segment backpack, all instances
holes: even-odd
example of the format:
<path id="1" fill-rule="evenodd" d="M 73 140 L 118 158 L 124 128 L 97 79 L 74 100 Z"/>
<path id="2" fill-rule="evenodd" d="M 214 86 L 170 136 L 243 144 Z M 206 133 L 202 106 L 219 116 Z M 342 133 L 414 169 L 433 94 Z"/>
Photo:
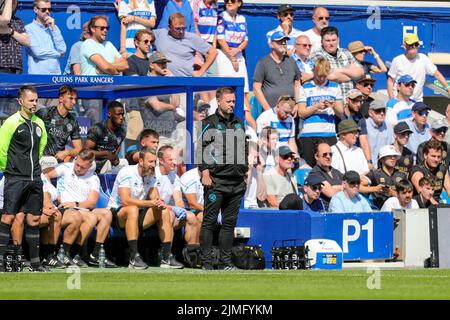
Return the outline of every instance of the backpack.
<path id="1" fill-rule="evenodd" d="M 256 246 L 241 244 L 233 247 L 232 252 L 232 260 L 234 265 L 240 269 L 249 270 L 256 270 L 265 269 L 265 265 L 264 252 L 260 246 Z"/>

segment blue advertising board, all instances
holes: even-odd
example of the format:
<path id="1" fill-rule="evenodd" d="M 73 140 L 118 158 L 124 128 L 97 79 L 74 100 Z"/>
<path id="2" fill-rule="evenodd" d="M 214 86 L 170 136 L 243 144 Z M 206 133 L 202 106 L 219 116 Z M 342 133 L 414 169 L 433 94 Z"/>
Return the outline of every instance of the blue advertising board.
<path id="1" fill-rule="evenodd" d="M 393 253 L 393 216 L 392 212 L 374 212 L 372 213 L 330 213 L 324 214 L 324 238 L 334 240 L 341 246 L 344 260 L 375 259 L 382 259 L 391 258 Z"/>

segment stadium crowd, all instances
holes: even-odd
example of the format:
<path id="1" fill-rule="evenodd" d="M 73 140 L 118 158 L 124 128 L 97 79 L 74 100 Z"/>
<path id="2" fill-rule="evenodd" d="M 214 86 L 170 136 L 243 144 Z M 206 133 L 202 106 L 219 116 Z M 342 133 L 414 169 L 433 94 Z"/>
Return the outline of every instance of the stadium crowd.
<path id="1" fill-rule="evenodd" d="M 244 4 L 242 0 L 226 0 L 221 13 L 215 0 L 169 0 L 157 29 L 154 1 L 118 0 L 114 3 L 121 26 L 119 49 L 108 40 L 109 21 L 106 16 L 94 16 L 84 24 L 80 39 L 69 51 L 54 18 L 50 0 L 34 0 L 35 19 L 26 26 L 16 15 L 17 0 L 5 0 L 0 19 L 0 73 L 61 74 L 60 60 L 68 51 L 69 55 L 63 74 L 74 75 L 240 77 L 245 78 L 244 97 L 245 130 L 248 140 L 247 189 L 244 198 L 244 208 L 298 209 L 319 212 L 364 212 L 405 208 L 425 208 L 440 201 L 443 191 L 450 193 L 448 129 L 450 125 L 450 103 L 443 120 L 427 121 L 430 109 L 423 101 L 423 88 L 426 75 L 433 75 L 450 94 L 446 80 L 427 56 L 418 52 L 420 40 L 416 34 L 408 34 L 403 40 L 404 53 L 394 58 L 389 70 L 374 48 L 357 40 L 350 42 L 346 50 L 339 41 L 339 30 L 329 24 L 331 18 L 327 8 L 317 7 L 312 12 L 313 28 L 303 31 L 293 28 L 295 8 L 283 3 L 277 9 L 278 27 L 267 32 L 269 54 L 258 60 L 253 77 L 253 93 L 250 89 L 244 52 L 250 38 L 245 17 L 238 12 Z M 183 268 L 171 252 L 174 230 L 185 227 L 184 237 L 188 251 L 199 248 L 204 206 L 202 171 L 195 167 L 187 171 L 181 159 L 182 151 L 178 147 L 177 127 L 185 121 L 182 96 L 175 94 L 109 102 L 106 120 L 91 125 L 85 142 L 81 140 L 79 123 L 72 113 L 77 102 L 77 91 L 69 86 L 61 86 L 56 106 L 38 107 L 37 91 L 32 86 L 22 86 L 18 95 L 19 111 L 6 120 L 0 130 L 0 167 L 5 177 L 0 181 L 2 216 L 0 227 L 0 269 L 10 234 L 15 245 L 20 247 L 23 233 L 30 245 L 31 271 L 46 271 L 48 267 L 99 265 L 99 254 L 111 226 L 124 230 L 130 251 L 129 268 L 141 269 L 149 267 L 138 252 L 137 240 L 140 232 L 154 225 L 161 240 L 161 268 Z M 194 114 L 196 138 L 202 121 L 217 112 L 223 94 L 203 91 L 196 98 Z M 387 73 L 387 98 L 374 91 L 373 73 Z M 95 248 L 85 262 L 79 253 L 95 226 Z M 112 190 L 102 190 L 98 174 L 113 171 L 117 173 Z M 25 191 L 35 196 L 41 207 L 20 204 Z M 24 168 L 22 151 L 29 152 L 34 170 Z M 60 229 L 64 229 L 62 247 L 65 255 L 61 259 L 57 245 Z M 22 46 L 27 50 L 28 71 L 24 73 L 22 61 Z M 33 140 L 33 132 L 22 138 L 17 135 L 29 127 L 36 130 L 37 140 Z M 119 154 L 123 142 L 126 146 L 125 160 Z M 366 55 L 372 55 L 377 64 L 365 61 Z M 116 267 L 115 263 L 107 259 L 103 262 L 108 267 Z M 34 187 L 43 189 L 43 198 L 34 192 Z M 106 205 L 98 206 L 100 197 L 107 197 Z M 38 257 L 40 238 L 43 260 Z"/>

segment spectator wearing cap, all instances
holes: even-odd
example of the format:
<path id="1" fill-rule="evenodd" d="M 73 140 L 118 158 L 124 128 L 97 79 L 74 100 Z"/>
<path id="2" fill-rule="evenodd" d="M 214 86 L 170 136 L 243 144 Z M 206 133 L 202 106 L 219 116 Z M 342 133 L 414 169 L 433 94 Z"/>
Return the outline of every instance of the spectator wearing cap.
<path id="1" fill-rule="evenodd" d="M 365 119 L 369 117 L 369 108 L 370 104 L 374 99 L 375 101 L 376 96 L 373 92 L 373 88 L 376 81 L 377 80 L 373 79 L 371 75 L 367 74 L 366 74 L 356 80 L 355 83 L 355 87 L 363 94 L 364 98 L 364 100 L 361 107 L 361 113 Z"/>
<path id="2" fill-rule="evenodd" d="M 172 134 L 176 131 L 177 123 L 183 120 L 179 117 L 180 107 L 180 94 L 169 94 L 167 95 L 151 96 L 144 100 L 144 107 L 141 113 L 144 125 L 144 128 L 151 128 L 158 132 L 160 136 L 160 145 L 170 145 L 174 146 L 175 143 Z M 173 62 L 168 59 L 164 53 L 156 50 L 149 58 L 150 66 L 149 76 L 173 76 L 172 72 L 169 69 L 169 63 Z"/>
<path id="3" fill-rule="evenodd" d="M 185 16 L 180 13 L 174 13 L 169 17 L 168 29 L 161 27 L 153 31 L 155 36 L 155 46 L 159 51 L 164 52 L 168 59 L 172 61 L 169 67 L 174 76 L 203 76 L 207 71 L 214 61 L 217 55 L 217 50 L 203 39 L 195 34 L 195 28 L 193 32 L 186 32 L 187 28 L 187 22 Z M 196 51 L 205 56 L 205 62 L 198 70 L 194 69 Z M 188 1 L 184 0 L 183 3 Z"/>
<path id="4" fill-rule="evenodd" d="M 364 74 L 364 70 L 356 61 L 352 54 L 347 49 L 339 48 L 339 36 L 338 29 L 334 27 L 326 27 L 321 30 L 321 48 L 314 52 L 313 51 L 312 58 L 314 62 L 320 55 L 330 61 L 331 71 L 335 71 L 338 70 L 346 74 L 346 79 L 330 79 L 339 82 L 344 99 L 349 91 L 354 88 L 352 80 L 358 79 L 360 77 Z"/>
<path id="5" fill-rule="evenodd" d="M 341 118 L 343 113 L 343 108 L 341 90 L 338 84 L 327 80 L 330 70 L 330 62 L 322 57 L 315 59 L 314 73 L 314 77 L 312 81 L 304 85 L 300 90 L 300 98 L 298 102 L 298 113 L 300 118 L 303 119 L 303 126 L 299 140 L 300 149 L 302 156 L 311 167 L 315 165 L 315 161 L 313 149 L 318 140 L 325 140 L 328 144 L 332 145 L 336 143 L 336 118 Z"/>
<path id="6" fill-rule="evenodd" d="M 411 33 L 404 36 L 403 43 L 404 53 L 394 58 L 391 65 L 388 73 L 387 88 L 389 97 L 391 98 L 395 96 L 397 81 L 402 75 L 409 74 L 417 83 L 411 98 L 416 101 L 423 101 L 423 89 L 427 75 L 434 76 L 445 89 L 450 94 L 450 87 L 444 77 L 439 71 L 436 66 L 427 55 L 417 52 L 419 51 L 420 41 L 417 35 Z"/>
<path id="7" fill-rule="evenodd" d="M 135 42 L 136 40 L 136 33 L 141 30 L 145 30 L 149 31 L 156 26 L 156 13 L 154 1 L 150 0 L 135 1 L 129 0 L 123 0 L 115 2 L 115 5 L 121 25 L 120 44 L 120 53 L 125 57 L 135 53 L 137 49 Z"/>
<path id="8" fill-rule="evenodd" d="M 386 106 L 381 100 L 375 100 L 370 103 L 369 112 L 369 118 L 365 119 L 367 132 L 367 135 L 371 153 L 370 154 L 370 158 L 366 159 L 370 162 L 372 160 L 374 168 L 377 168 L 377 160 L 379 151 L 382 146 L 388 145 L 394 143 L 394 134 L 392 126 L 388 125 L 385 120 L 386 120 Z"/>
<path id="9" fill-rule="evenodd" d="M 380 165 L 379 169 L 371 170 L 366 176 L 367 179 L 362 179 L 361 193 L 372 193 L 374 200 L 374 204 L 377 208 L 381 208 L 386 200 L 390 197 L 396 196 L 395 183 L 403 179 L 407 179 L 407 175 L 395 169 L 396 163 L 400 156 L 393 145 L 386 145 L 381 148 L 378 156 L 378 160 Z M 370 188 L 366 186 L 370 184 Z"/>
<path id="10" fill-rule="evenodd" d="M 444 139 L 445 135 L 448 131 L 448 127 L 445 119 L 439 119 L 441 120 L 436 120 L 431 123 L 430 132 L 431 136 L 431 140 L 439 141 L 442 145 L 443 150 L 441 163 L 448 169 L 450 165 L 450 146 Z M 419 164 L 423 163 L 423 149 L 426 142 L 422 142 L 418 147 L 417 152 L 416 163 Z"/>
<path id="11" fill-rule="evenodd" d="M 64 74 L 71 75 L 81 75 L 81 63 L 80 54 L 81 46 L 86 39 L 90 38 L 90 34 L 88 32 L 88 27 L 89 23 L 88 21 L 83 24 L 82 32 L 80 36 L 80 40 L 73 44 L 71 48 L 64 72 Z"/>
<path id="12" fill-rule="evenodd" d="M 7 74 L 22 74 L 23 69 L 22 46 L 28 47 L 30 44 L 30 39 L 25 29 L 23 21 L 18 17 L 16 16 L 17 8 L 17 0 L 6 0 L 1 14 L 0 27 L 0 38 L 1 42 L 0 59 L 0 73 Z"/>
<path id="13" fill-rule="evenodd" d="M 338 126 L 338 135 L 339 141 L 330 148 L 333 154 L 331 165 L 343 174 L 351 170 L 358 172 L 360 175 L 364 175 L 368 173 L 369 169 L 367 161 L 361 148 L 355 145 L 357 141 L 359 133 L 358 125 L 353 120 L 347 119 L 340 122 Z"/>
<path id="14" fill-rule="evenodd" d="M 28 74 L 59 75 L 61 74 L 60 60 L 66 52 L 67 48 L 61 32 L 55 22 L 55 20 L 51 15 L 51 4 L 50 0 L 35 0 L 33 4 L 33 10 L 36 16 L 34 20 L 25 26 L 25 30 L 29 37 L 30 43 L 28 47 L 26 47 L 28 56 Z"/>
<path id="15" fill-rule="evenodd" d="M 289 96 L 297 98 L 300 90 L 300 86 L 301 74 L 296 65 L 295 60 L 287 55 L 286 41 L 289 39 L 283 32 L 276 32 L 271 35 L 270 45 L 271 49 L 270 54 L 260 59 L 256 65 L 253 77 L 253 91 L 258 102 L 265 111 L 275 106 L 280 96 Z"/>
<path id="16" fill-rule="evenodd" d="M 129 65 L 129 68 L 123 72 L 123 75 L 130 76 L 147 76 L 150 71 L 149 68 L 150 64 L 149 55 L 150 54 L 152 45 L 154 41 L 154 37 L 153 32 L 146 29 L 142 29 L 135 33 L 134 40 L 135 51 L 134 54 L 130 55 L 127 60 Z"/>
<path id="17" fill-rule="evenodd" d="M 267 200 L 269 207 L 278 209 L 280 204 L 286 196 L 293 193 L 297 195 L 298 191 L 296 178 L 292 174 L 292 169 L 294 166 L 295 153 L 287 146 L 281 146 L 278 150 L 277 164 L 274 169 L 270 170 L 263 176 L 266 187 L 267 196 Z"/>
<path id="18" fill-rule="evenodd" d="M 313 77 L 314 62 L 310 59 L 312 43 L 307 36 L 302 34 L 296 38 L 294 45 L 294 52 L 291 56 L 295 61 L 301 73 L 301 83 L 303 84 L 311 80 Z"/>
<path id="19" fill-rule="evenodd" d="M 434 191 L 433 198 L 429 200 L 434 204 L 438 204 L 444 186 L 448 194 L 450 187 L 450 182 L 448 174 L 448 170 L 441 162 L 443 150 L 442 144 L 436 140 L 431 140 L 426 142 L 423 149 L 424 158 L 423 163 L 413 166 L 409 174 L 409 179 L 412 183 L 414 187 L 414 193 L 417 194 L 420 189 L 419 182 L 422 177 L 428 177 L 434 186 Z"/>
<path id="20" fill-rule="evenodd" d="M 394 126 L 400 121 L 412 120 L 412 105 L 416 102 L 411 99 L 414 89 L 417 83 L 411 76 L 407 75 L 402 75 L 397 81 L 397 96 L 394 98 L 392 98 L 386 102 L 387 111 L 386 118 L 387 122 Z"/>
<path id="21" fill-rule="evenodd" d="M 80 51 L 80 57 L 81 75 L 118 75 L 128 68 L 128 63 L 126 59 L 121 56 L 119 52 L 111 42 L 106 40 L 109 28 L 108 24 L 108 20 L 106 16 L 94 16 L 89 21 L 88 27 L 89 39 L 86 39 L 81 46 Z"/>
<path id="22" fill-rule="evenodd" d="M 298 151 L 295 139 L 295 123 L 293 115 L 295 108 L 295 102 L 293 97 L 284 95 L 279 97 L 275 107 L 265 111 L 256 119 L 257 127 L 257 134 L 260 135 L 263 128 L 270 126 L 278 131 L 279 137 L 279 146 L 288 145 L 293 152 L 297 155 Z"/>
<path id="23" fill-rule="evenodd" d="M 415 157 L 416 157 L 418 146 L 423 142 L 427 141 L 431 139 L 430 126 L 427 122 L 428 113 L 432 109 L 422 102 L 416 102 L 412 107 L 412 119 L 405 122 L 409 125 L 409 126 L 412 131 L 407 145 L 408 149 L 412 151 Z"/>
<path id="24" fill-rule="evenodd" d="M 349 43 L 347 48 L 351 52 L 358 63 L 363 67 L 365 74 L 373 73 L 374 74 L 383 73 L 387 73 L 387 68 L 383 61 L 373 48 L 374 47 L 364 45 L 364 43 L 360 41 L 354 41 Z M 364 60 L 364 59 L 368 53 L 372 55 L 378 64 L 376 65 Z"/>
<path id="25" fill-rule="evenodd" d="M 342 182 L 343 174 L 339 171 L 335 169 L 331 166 L 332 158 L 334 156 L 328 143 L 323 141 L 317 143 L 314 147 L 314 155 L 315 153 L 316 164 L 311 171 L 308 176 L 312 176 L 319 177 L 321 182 L 323 183 L 320 196 L 322 201 L 327 209 L 331 198 L 338 192 L 343 190 Z"/>
<path id="26" fill-rule="evenodd" d="M 408 144 L 409 138 L 412 132 L 410 128 L 406 122 L 402 121 L 397 123 L 394 128 L 394 143 L 392 144 L 397 152 L 401 155 L 397 161 L 395 169 L 407 175 L 409 174 L 410 169 L 414 163 L 414 156 L 412 152 L 405 146 Z"/>
<path id="27" fill-rule="evenodd" d="M 422 177 L 419 181 L 419 189 L 417 195 L 416 195 L 412 198 L 417 201 L 419 208 L 427 208 L 432 205 L 431 201 L 430 201 L 433 195 L 434 191 L 433 185 L 431 181 L 426 177 Z"/>
<path id="28" fill-rule="evenodd" d="M 303 210 L 308 211 L 317 212 L 321 212 L 325 211 L 324 205 L 320 198 L 321 192 L 323 185 L 320 176 L 314 175 L 309 175 L 305 181 L 304 190 L 302 193 L 303 206 Z"/>
<path id="29" fill-rule="evenodd" d="M 282 4 L 278 7 L 277 14 L 277 18 L 280 23 L 276 28 L 267 32 L 266 35 L 269 44 L 270 46 L 271 38 L 272 34 L 276 32 L 282 32 L 290 38 L 287 41 L 287 55 L 293 55 L 295 48 L 295 44 L 296 38 L 302 34 L 301 30 L 294 28 L 293 24 L 294 20 L 294 15 L 295 9 L 291 5 L 287 4 Z"/>
<path id="30" fill-rule="evenodd" d="M 323 7 L 315 7 L 312 12 L 312 21 L 314 26 L 303 33 L 311 40 L 312 47 L 311 51 L 314 52 L 321 48 L 321 31 L 329 25 L 330 16 L 328 10 Z"/>
<path id="31" fill-rule="evenodd" d="M 343 179 L 343 191 L 337 193 L 332 197 L 330 202 L 329 211 L 335 213 L 342 213 L 351 212 L 355 213 L 360 212 L 373 212 L 367 200 L 359 193 L 360 185 L 360 176 L 357 171 L 350 170 L 344 174 Z"/>
<path id="32" fill-rule="evenodd" d="M 397 182 L 396 183 L 395 187 L 397 191 L 397 195 L 391 197 L 386 200 L 381 209 L 381 211 L 391 211 L 395 209 L 419 209 L 419 206 L 417 202 L 413 197 L 413 187 L 410 181 L 406 179 L 402 179 Z"/>

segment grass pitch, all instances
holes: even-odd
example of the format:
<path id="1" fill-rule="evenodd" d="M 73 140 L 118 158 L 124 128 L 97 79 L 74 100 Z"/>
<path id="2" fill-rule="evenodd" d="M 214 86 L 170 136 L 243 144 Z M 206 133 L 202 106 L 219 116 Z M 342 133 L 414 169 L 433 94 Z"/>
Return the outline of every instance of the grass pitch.
<path id="1" fill-rule="evenodd" d="M 369 289 L 367 284 L 377 287 L 377 283 L 366 270 L 341 270 L 337 271 L 311 270 L 284 271 L 274 270 L 252 271 L 206 271 L 188 269 L 180 270 L 163 270 L 159 268 L 152 268 L 142 271 L 129 270 L 124 268 L 107 271 L 90 268 L 81 270 L 79 281 L 80 289 L 68 289 L 78 284 L 72 273 L 68 273 L 64 270 L 47 273 L 6 273 L 0 275 L 0 299 L 172 299 L 210 299 L 214 300 L 241 299 L 283 300 L 300 299 L 450 299 L 450 270 L 431 269 L 409 270 L 393 270 L 379 269 L 379 289 Z"/>

